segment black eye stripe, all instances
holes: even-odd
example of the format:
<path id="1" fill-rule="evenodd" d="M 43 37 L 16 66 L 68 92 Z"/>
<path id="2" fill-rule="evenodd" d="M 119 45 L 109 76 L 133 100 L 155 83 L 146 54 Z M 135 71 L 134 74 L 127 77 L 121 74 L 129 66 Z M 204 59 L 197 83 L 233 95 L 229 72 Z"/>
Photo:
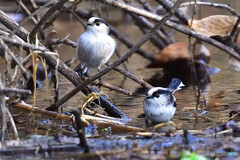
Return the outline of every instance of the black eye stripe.
<path id="1" fill-rule="evenodd" d="M 109 26 L 104 20 L 100 19 L 95 19 L 93 23 L 95 23 L 99 22 L 103 23 L 107 26 Z"/>
<path id="2" fill-rule="evenodd" d="M 167 90 L 163 90 L 159 89 L 160 90 L 156 90 L 155 93 L 154 91 L 151 97 L 159 97 L 160 94 L 167 94 L 171 93 L 171 92 Z"/>

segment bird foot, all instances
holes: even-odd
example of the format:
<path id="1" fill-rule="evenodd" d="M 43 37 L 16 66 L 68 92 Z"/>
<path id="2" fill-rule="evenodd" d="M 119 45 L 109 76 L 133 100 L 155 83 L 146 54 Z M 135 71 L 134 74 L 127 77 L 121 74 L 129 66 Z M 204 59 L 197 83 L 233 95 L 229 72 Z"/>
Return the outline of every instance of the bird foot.
<path id="1" fill-rule="evenodd" d="M 178 126 L 172 121 L 167 121 L 169 122 L 164 122 L 156 125 L 154 126 L 154 130 L 159 129 L 160 129 L 169 125 L 173 126 L 175 129 L 178 129 Z"/>
<path id="2" fill-rule="evenodd" d="M 102 78 L 100 76 L 99 81 L 97 84 L 98 87 L 100 88 L 102 86 L 103 82 Z"/>

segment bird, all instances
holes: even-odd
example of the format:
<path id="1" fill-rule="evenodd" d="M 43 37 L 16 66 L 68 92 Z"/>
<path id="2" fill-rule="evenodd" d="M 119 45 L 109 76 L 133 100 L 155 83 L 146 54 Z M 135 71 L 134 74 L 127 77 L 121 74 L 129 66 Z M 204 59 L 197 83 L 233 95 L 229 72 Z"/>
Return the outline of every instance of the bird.
<path id="1" fill-rule="evenodd" d="M 99 71 L 102 66 L 109 61 L 110 57 L 112 56 L 114 52 L 116 47 L 116 43 L 114 39 L 109 35 L 109 24 L 102 19 L 98 17 L 91 17 L 87 22 L 86 28 L 85 32 L 81 35 L 79 37 L 77 40 L 76 49 L 77 54 L 80 61 L 80 74 L 82 75 L 87 74 L 88 67 L 89 68 L 95 68 Z"/>
<path id="2" fill-rule="evenodd" d="M 177 78 L 173 78 L 170 83 L 168 87 L 169 88 L 158 87 L 154 87 L 149 90 L 143 102 L 143 109 L 145 114 L 146 122 L 148 119 L 150 120 L 154 123 L 159 123 L 166 122 L 170 121 L 174 114 L 176 110 L 176 99 L 173 95 L 174 92 L 181 89 L 184 85 L 181 80 Z"/>

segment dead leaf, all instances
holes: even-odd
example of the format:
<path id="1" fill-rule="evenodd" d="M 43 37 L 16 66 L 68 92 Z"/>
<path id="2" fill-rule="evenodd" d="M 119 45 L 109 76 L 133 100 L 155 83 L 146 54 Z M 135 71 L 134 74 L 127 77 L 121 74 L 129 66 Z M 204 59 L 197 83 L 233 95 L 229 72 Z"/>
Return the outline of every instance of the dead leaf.
<path id="1" fill-rule="evenodd" d="M 222 36 L 227 36 L 230 31 L 231 31 L 237 20 L 237 17 L 233 16 L 221 15 L 214 15 L 198 20 L 193 20 L 192 25 L 192 29 L 195 31 L 208 37 L 217 35 Z M 191 24 L 191 20 L 188 21 L 190 27 Z M 240 25 L 239 26 L 240 28 Z"/>
<path id="2" fill-rule="evenodd" d="M 174 61 L 178 59 L 186 59 L 190 58 L 190 54 L 188 44 L 183 42 L 178 42 L 171 44 L 164 48 L 158 55 L 155 62 L 153 63 L 165 63 Z"/>

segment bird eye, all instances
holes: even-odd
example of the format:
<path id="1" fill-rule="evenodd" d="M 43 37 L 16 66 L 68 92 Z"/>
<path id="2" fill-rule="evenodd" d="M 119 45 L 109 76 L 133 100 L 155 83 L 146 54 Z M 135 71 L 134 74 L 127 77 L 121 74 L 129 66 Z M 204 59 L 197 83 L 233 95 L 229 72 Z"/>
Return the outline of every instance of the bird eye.
<path id="1" fill-rule="evenodd" d="M 154 93 L 154 95 L 153 96 L 157 98 L 159 98 L 160 93 L 159 95 L 159 93 Z"/>
<path id="2" fill-rule="evenodd" d="M 99 26 L 100 24 L 101 23 L 97 22 L 96 25 Z"/>

